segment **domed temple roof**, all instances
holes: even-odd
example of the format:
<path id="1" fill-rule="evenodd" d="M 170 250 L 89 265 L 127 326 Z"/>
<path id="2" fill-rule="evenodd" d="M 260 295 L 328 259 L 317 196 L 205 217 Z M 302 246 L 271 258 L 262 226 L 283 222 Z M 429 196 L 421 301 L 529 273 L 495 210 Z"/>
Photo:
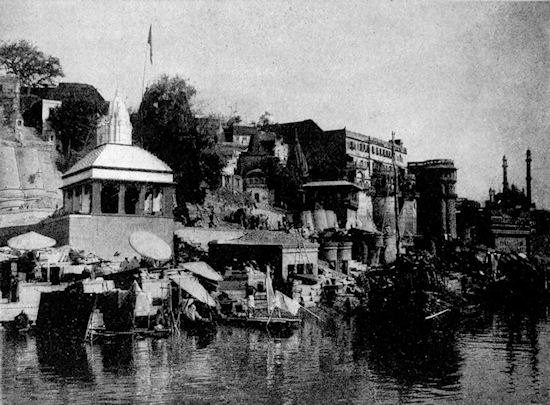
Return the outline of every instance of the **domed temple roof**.
<path id="1" fill-rule="evenodd" d="M 64 187 L 89 179 L 159 183 L 173 183 L 173 172 L 169 166 L 151 153 L 137 146 L 132 146 L 132 129 L 127 111 L 121 99 L 116 96 L 110 107 L 104 130 L 98 131 L 98 146 L 68 170 L 62 177 Z"/>

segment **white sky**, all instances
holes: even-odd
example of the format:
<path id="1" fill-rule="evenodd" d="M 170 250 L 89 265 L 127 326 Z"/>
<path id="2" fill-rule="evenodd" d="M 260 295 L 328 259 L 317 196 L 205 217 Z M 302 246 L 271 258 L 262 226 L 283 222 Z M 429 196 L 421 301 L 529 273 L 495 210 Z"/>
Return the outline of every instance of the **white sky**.
<path id="1" fill-rule="evenodd" d="M 501 189 L 501 155 L 508 155 L 510 181 L 523 188 L 525 184 L 525 149 L 531 147 L 533 154 L 533 191 L 536 204 L 550 208 L 550 192 L 545 181 L 550 172 L 548 127 L 550 123 L 549 73 L 550 69 L 550 3 L 471 3 L 378 1 L 374 2 L 234 1 L 4 1 L 0 2 L 0 39 L 7 40 L 28 39 L 46 53 L 59 57 L 66 74 L 64 81 L 89 83 L 97 87 L 106 99 L 111 99 L 116 91 L 126 95 L 129 106 L 137 107 L 140 98 L 149 24 L 153 24 L 153 66 L 147 64 L 147 81 L 162 73 L 177 74 L 189 80 L 198 90 L 198 101 L 206 112 L 228 113 L 234 108 L 247 120 L 255 120 L 267 109 L 278 123 L 311 118 L 325 130 L 345 127 L 387 140 L 394 129 L 406 144 L 410 160 L 452 158 L 458 168 L 458 191 L 460 196 L 484 201 L 489 187 Z"/>

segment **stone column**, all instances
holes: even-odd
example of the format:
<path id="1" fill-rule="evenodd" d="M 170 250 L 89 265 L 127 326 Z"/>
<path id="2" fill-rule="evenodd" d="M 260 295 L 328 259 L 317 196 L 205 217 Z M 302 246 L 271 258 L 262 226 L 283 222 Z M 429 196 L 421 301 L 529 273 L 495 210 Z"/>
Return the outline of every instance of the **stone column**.
<path id="1" fill-rule="evenodd" d="M 124 183 L 120 183 L 122 184 L 119 184 L 118 203 L 118 213 L 121 214 L 125 214 L 125 200 L 126 186 Z"/>
<path id="2" fill-rule="evenodd" d="M 445 196 L 441 196 L 440 207 L 440 213 L 439 218 L 440 216 L 440 222 L 439 226 L 440 228 L 441 236 L 444 237 L 448 230 L 447 223 L 446 219 L 447 219 L 446 198 Z"/>
<path id="3" fill-rule="evenodd" d="M 101 193 L 102 185 L 101 183 L 97 181 L 93 181 L 92 184 L 91 205 L 91 213 L 94 214 L 100 214 L 101 212 Z"/>
<path id="4" fill-rule="evenodd" d="M 72 192 L 73 192 L 71 188 L 67 189 L 66 188 L 63 192 L 64 200 L 64 208 L 65 212 L 70 213 L 72 213 Z"/>
<path id="5" fill-rule="evenodd" d="M 139 190 L 139 200 L 136 212 L 137 215 L 143 215 L 144 213 L 144 206 L 146 189 L 146 185 L 144 184 L 140 184 L 139 186 L 138 184 Z"/>
<path id="6" fill-rule="evenodd" d="M 170 185 L 171 186 L 165 186 L 163 189 L 163 193 L 164 199 L 163 203 L 162 212 L 163 216 L 171 217 L 173 216 L 174 204 L 173 205 L 174 197 L 175 193 L 174 186 Z"/>

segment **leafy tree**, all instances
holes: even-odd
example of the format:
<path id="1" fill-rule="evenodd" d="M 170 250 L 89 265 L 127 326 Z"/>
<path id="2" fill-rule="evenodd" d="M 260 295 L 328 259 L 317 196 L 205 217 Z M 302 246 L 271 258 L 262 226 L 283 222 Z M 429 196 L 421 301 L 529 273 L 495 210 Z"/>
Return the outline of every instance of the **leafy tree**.
<path id="1" fill-rule="evenodd" d="M 17 42 L 3 43 L 0 47 L 0 66 L 4 67 L 8 73 L 16 75 L 19 79 L 22 86 L 27 88 L 29 94 L 32 87 L 40 87 L 54 84 L 55 78 L 64 76 L 59 59 L 52 56 L 46 55 L 35 46 L 25 40 L 21 40 Z"/>
<path id="2" fill-rule="evenodd" d="M 265 111 L 259 118 L 255 126 L 260 129 L 264 130 L 268 130 L 270 126 L 275 124 L 272 119 L 272 115 L 269 111 Z"/>
<path id="3" fill-rule="evenodd" d="M 186 203 L 203 203 L 207 188 L 213 189 L 219 186 L 221 171 L 225 164 L 223 158 L 216 148 L 217 138 L 211 131 L 197 131 L 197 124 L 192 112 L 190 101 L 196 93 L 195 89 L 178 76 L 171 77 L 163 75 L 146 90 L 135 121 L 135 139 L 141 140 L 142 146 L 170 165 L 174 172 L 178 205 L 183 210 L 182 214 L 189 220 Z"/>
<path id="4" fill-rule="evenodd" d="M 49 121 L 52 127 L 56 132 L 61 145 L 61 158 L 58 162 L 58 166 L 61 171 L 65 171 L 93 146 L 95 141 L 97 126 L 101 117 L 107 113 L 108 105 L 102 98 L 96 97 L 86 92 L 72 92 L 63 96 L 61 106 L 54 109 L 50 114 Z"/>

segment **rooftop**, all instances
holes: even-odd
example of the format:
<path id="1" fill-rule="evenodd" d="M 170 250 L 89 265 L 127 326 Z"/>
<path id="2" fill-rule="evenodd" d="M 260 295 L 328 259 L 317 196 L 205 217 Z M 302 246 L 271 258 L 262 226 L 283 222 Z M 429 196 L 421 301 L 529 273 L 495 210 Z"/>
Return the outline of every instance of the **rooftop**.
<path id="1" fill-rule="evenodd" d="M 287 232 L 281 231 L 252 230 L 247 232 L 240 238 L 215 243 L 223 244 L 242 245 L 264 245 L 281 246 L 285 248 L 317 248 L 319 244 L 313 243 L 302 237 L 300 233 L 296 231 Z"/>
<path id="2" fill-rule="evenodd" d="M 73 179 L 80 181 L 86 178 L 96 178 L 132 181 L 140 181 L 163 182 L 169 183 L 173 182 L 173 177 L 171 168 L 165 163 L 151 153 L 137 146 L 120 144 L 109 143 L 98 146 L 94 149 L 62 175 L 65 185 L 74 183 Z"/>
<path id="3" fill-rule="evenodd" d="M 306 183 L 301 186 L 304 188 L 329 187 L 351 187 L 359 189 L 361 189 L 362 188 L 355 184 L 345 180 L 335 180 L 333 181 L 315 181 Z"/>

